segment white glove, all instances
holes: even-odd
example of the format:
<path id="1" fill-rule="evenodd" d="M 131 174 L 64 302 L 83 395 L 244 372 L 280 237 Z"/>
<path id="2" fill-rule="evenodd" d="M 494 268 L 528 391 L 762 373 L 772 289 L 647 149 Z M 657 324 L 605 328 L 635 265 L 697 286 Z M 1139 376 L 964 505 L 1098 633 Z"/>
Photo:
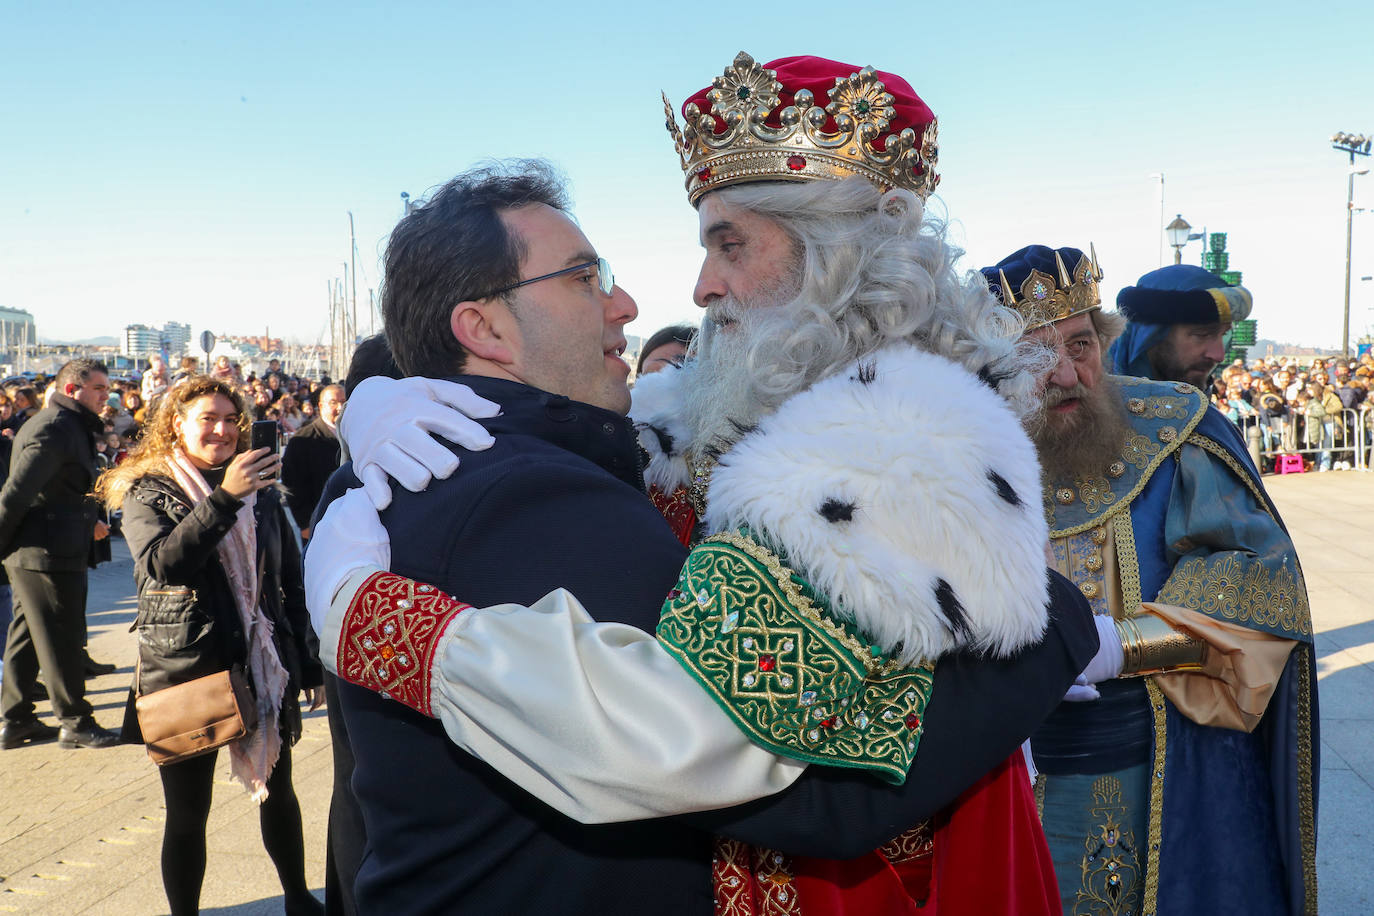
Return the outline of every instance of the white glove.
<path id="1" fill-rule="evenodd" d="M 476 395 L 469 387 L 450 381 L 413 377 L 398 380 L 374 376 L 360 383 L 354 390 L 339 421 L 339 433 L 353 464 L 354 471 L 377 510 L 385 508 L 392 501 L 388 475 L 413 493 L 423 491 L 433 479 L 443 479 L 455 472 L 460 460 L 450 450 L 430 437 L 431 432 L 470 450 L 486 450 L 495 440 L 475 419 L 498 416 L 501 406 Z"/>
<path id="2" fill-rule="evenodd" d="M 389 535 L 381 523 L 377 511 L 363 489 L 350 489 L 342 496 L 333 501 L 313 531 L 306 553 L 304 568 L 306 598 L 311 620 L 317 634 L 325 633 L 325 620 L 337 591 L 354 570 L 367 567 L 389 570 L 391 562 Z"/>
<path id="3" fill-rule="evenodd" d="M 1072 702 L 1087 701 L 1099 699 L 1101 694 L 1094 685 L 1120 676 L 1124 663 L 1124 655 L 1120 638 L 1112 618 L 1106 615 L 1096 615 L 1094 620 L 1099 636 L 1099 649 L 1084 671 L 1066 693 L 1064 700 Z"/>

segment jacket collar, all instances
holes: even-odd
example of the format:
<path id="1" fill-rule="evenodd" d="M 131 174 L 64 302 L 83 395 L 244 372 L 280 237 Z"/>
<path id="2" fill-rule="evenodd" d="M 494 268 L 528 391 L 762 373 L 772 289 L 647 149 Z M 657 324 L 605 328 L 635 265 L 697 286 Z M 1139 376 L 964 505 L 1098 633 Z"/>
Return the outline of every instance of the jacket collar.
<path id="1" fill-rule="evenodd" d="M 517 434 L 534 436 L 592 462 L 636 489 L 644 490 L 640 451 L 632 422 L 623 415 L 514 381 L 474 375 L 460 375 L 449 379 L 470 387 L 475 393 L 500 405 L 501 413 L 495 417 L 478 421 L 498 440 L 504 435 Z"/>
<path id="2" fill-rule="evenodd" d="M 76 412 L 93 433 L 103 432 L 103 423 L 97 414 L 74 399 L 64 394 L 54 392 L 51 396 L 51 406 Z"/>

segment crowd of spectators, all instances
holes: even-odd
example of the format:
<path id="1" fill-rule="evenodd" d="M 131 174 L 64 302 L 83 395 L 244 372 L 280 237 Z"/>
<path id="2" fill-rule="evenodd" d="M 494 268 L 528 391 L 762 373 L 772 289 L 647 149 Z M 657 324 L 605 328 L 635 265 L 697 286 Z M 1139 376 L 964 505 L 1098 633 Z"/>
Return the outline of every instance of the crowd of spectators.
<path id="1" fill-rule="evenodd" d="M 157 401 L 169 387 L 185 377 L 203 371 L 203 363 L 192 357 L 184 358 L 173 372 L 156 356 L 148 368 L 136 379 L 111 377 L 109 400 L 101 412 L 105 432 L 97 439 L 98 463 L 102 469 L 118 464 L 138 440 L 143 428 L 155 411 Z M 240 366 L 221 356 L 211 368 L 209 374 L 232 384 L 250 406 L 254 420 L 273 419 L 280 424 L 282 446 L 317 414 L 321 393 L 330 383 L 329 379 L 312 380 L 283 372 L 279 360 L 271 360 L 261 377 L 251 371 L 245 376 Z M 0 436 L 12 439 L 26 420 L 43 407 L 53 380 L 40 376 L 7 380 L 0 388 Z"/>
<path id="2" fill-rule="evenodd" d="M 1303 453 L 1317 471 L 1351 468 L 1356 446 L 1368 450 L 1374 425 L 1374 402 L 1368 397 L 1374 380 L 1374 355 L 1366 353 L 1358 359 L 1316 358 L 1306 361 L 1284 357 L 1254 360 L 1248 367 L 1239 358 L 1220 372 L 1212 382 L 1211 402 L 1245 433 L 1251 426 L 1259 430 L 1265 470 L 1271 470 L 1278 455 Z"/>

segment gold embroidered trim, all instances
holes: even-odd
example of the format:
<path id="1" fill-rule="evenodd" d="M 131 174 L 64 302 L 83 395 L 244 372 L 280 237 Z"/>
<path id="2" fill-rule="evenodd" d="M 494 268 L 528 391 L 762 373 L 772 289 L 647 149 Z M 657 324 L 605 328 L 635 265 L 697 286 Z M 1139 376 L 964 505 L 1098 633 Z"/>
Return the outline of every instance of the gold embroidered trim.
<path id="1" fill-rule="evenodd" d="M 1124 614 L 1129 617 L 1141 614 L 1142 593 L 1137 552 L 1132 523 L 1129 512 L 1115 514 L 1112 518 L 1112 526 L 1114 545 L 1117 553 Z"/>
<path id="2" fill-rule="evenodd" d="M 925 820 L 882 846 L 878 851 L 889 863 L 895 865 L 932 855 L 934 850 L 933 831 L 933 824 L 931 820 Z"/>
<path id="3" fill-rule="evenodd" d="M 689 554 L 676 587 L 668 595 L 657 630 L 661 647 L 680 662 L 749 738 L 772 753 L 819 764 L 868 770 L 896 785 L 906 780 L 923 728 L 923 715 L 934 685 L 932 666 L 904 667 L 862 640 L 826 612 L 823 601 L 777 555 L 747 537 L 732 533 L 708 537 Z"/>
<path id="4" fill-rule="evenodd" d="M 1304 912 L 1315 915 L 1318 908 L 1318 885 L 1315 860 L 1316 830 L 1316 814 L 1313 796 L 1312 706 L 1310 669 L 1313 647 L 1299 645 L 1295 650 L 1298 660 L 1295 673 L 1298 678 L 1298 746 L 1297 750 L 1298 778 L 1299 827 L 1302 860 L 1301 867 L 1305 893 Z"/>
<path id="5" fill-rule="evenodd" d="M 1185 387 L 1182 392 L 1186 396 L 1179 398 L 1153 396 L 1145 399 L 1147 406 L 1145 411 L 1151 418 L 1174 417 L 1180 412 L 1186 417 L 1189 401 L 1196 405 L 1190 417 L 1183 421 L 1181 428 L 1167 427 L 1174 433 L 1163 445 L 1157 446 L 1144 435 L 1131 436 L 1123 447 L 1122 458 L 1142 471 L 1128 491 L 1119 495 L 1112 491 L 1106 478 L 1096 477 L 1088 481 L 1076 480 L 1077 496 L 1087 505 L 1089 495 L 1097 503 L 1107 507 L 1100 514 L 1063 528 L 1056 527 L 1054 503 L 1050 500 L 1054 485 L 1046 485 L 1046 516 L 1051 528 L 1051 537 L 1061 537 L 1087 530 L 1121 514 L 1142 490 L 1164 459 L 1179 448 L 1206 414 L 1208 404 L 1201 394 Z M 1145 379 L 1117 379 L 1123 390 L 1137 386 L 1155 384 Z M 1107 483 L 1108 498 L 1101 493 L 1102 483 Z M 1083 492 L 1086 483 L 1089 492 Z"/>
<path id="6" fill-rule="evenodd" d="M 786 595 L 793 608 L 832 637 L 843 644 L 868 671 L 870 675 L 889 674 L 903 667 L 881 656 L 875 656 L 869 645 L 858 640 L 846 629 L 816 607 L 815 603 L 805 595 L 794 577 L 793 571 L 783 565 L 778 556 L 752 539 L 733 532 L 723 532 L 707 538 L 701 543 L 721 543 L 735 547 L 765 566 L 775 582 Z"/>
<path id="7" fill-rule="evenodd" d="M 1164 800 L 1167 733 L 1167 716 L 1164 698 L 1153 677 L 1146 677 L 1145 683 L 1154 718 L 1154 753 L 1153 768 L 1150 774 L 1150 798 L 1148 847 L 1145 851 L 1146 864 L 1145 891 L 1142 911 L 1145 916 L 1155 916 L 1159 886 L 1159 863 L 1162 839 L 1162 816 Z"/>
<path id="8" fill-rule="evenodd" d="M 1037 772 L 1033 790 L 1038 820 L 1039 819 L 1043 825 L 1045 797 L 1047 784 L 1047 778 L 1045 774 Z"/>
<path id="9" fill-rule="evenodd" d="M 1309 641 L 1313 632 L 1304 585 L 1285 567 L 1271 570 L 1258 560 L 1246 562 L 1229 552 L 1219 556 L 1190 558 L 1176 566 L 1158 595 L 1158 602 L 1195 610 L 1207 615 L 1278 630 Z"/>

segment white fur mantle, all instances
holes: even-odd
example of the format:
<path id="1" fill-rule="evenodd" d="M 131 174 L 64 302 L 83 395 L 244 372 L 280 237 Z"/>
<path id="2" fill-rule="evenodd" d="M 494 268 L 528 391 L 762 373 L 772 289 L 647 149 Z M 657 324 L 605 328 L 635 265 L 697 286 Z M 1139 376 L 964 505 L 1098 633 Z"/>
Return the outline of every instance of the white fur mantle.
<path id="1" fill-rule="evenodd" d="M 996 392 L 953 362 L 906 345 L 893 345 L 791 397 L 722 456 L 709 483 L 706 524 L 712 532 L 747 525 L 785 551 L 791 565 L 880 646 L 910 664 L 966 646 L 1003 656 L 1040 638 L 1047 624 L 1046 524 L 1041 505 L 1040 471 L 1034 448 L 1015 415 Z M 636 385 L 633 416 L 641 427 L 641 441 L 652 457 L 645 479 L 668 492 L 687 482 L 688 433 L 681 422 L 676 388 L 691 372 L 659 372 Z"/>

